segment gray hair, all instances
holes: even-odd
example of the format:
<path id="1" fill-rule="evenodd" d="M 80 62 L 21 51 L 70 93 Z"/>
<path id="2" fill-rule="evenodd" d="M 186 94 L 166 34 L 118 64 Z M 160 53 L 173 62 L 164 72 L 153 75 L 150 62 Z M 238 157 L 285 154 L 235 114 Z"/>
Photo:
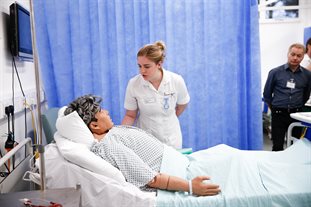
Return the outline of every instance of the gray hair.
<path id="1" fill-rule="evenodd" d="M 97 121 L 96 117 L 95 119 L 95 114 L 101 110 L 100 101 L 101 103 L 102 99 L 103 98 L 90 94 L 89 95 L 85 95 L 77 98 L 77 99 L 73 101 L 69 104 L 64 112 L 64 115 L 67 115 L 73 112 L 74 111 L 76 111 L 78 114 L 80 116 L 87 126 L 93 121 Z"/>
<path id="2" fill-rule="evenodd" d="M 303 50 L 303 54 L 304 52 L 305 54 L 306 50 L 303 44 L 297 43 L 295 43 L 291 45 L 290 46 L 288 50 L 288 53 L 290 53 L 291 49 L 294 48 L 298 48 Z"/>

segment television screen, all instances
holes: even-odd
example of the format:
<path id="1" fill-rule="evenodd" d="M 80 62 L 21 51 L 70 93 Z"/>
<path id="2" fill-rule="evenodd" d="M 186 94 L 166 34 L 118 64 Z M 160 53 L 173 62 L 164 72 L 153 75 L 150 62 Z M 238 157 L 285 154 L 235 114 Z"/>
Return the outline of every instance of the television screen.
<path id="1" fill-rule="evenodd" d="M 32 44 L 31 32 L 30 17 L 29 11 L 28 11 L 20 5 L 17 3 L 13 3 L 10 7 L 10 16 L 11 38 L 11 45 L 12 55 L 16 56 L 23 60 L 32 60 L 33 57 Z"/>

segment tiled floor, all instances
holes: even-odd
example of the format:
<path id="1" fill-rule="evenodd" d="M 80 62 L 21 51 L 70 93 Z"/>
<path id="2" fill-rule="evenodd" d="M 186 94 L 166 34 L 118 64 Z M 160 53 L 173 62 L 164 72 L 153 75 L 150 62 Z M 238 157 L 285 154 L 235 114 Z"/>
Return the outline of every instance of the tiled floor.
<path id="1" fill-rule="evenodd" d="M 263 143 L 263 150 L 266 151 L 272 151 L 272 141 L 265 132 L 263 135 L 263 140 L 264 138 Z"/>
<path id="2" fill-rule="evenodd" d="M 270 115 L 266 114 L 268 113 L 263 113 L 263 150 L 268 151 L 272 151 L 272 141 L 268 135 L 268 133 L 269 133 L 271 137 L 271 119 Z"/>

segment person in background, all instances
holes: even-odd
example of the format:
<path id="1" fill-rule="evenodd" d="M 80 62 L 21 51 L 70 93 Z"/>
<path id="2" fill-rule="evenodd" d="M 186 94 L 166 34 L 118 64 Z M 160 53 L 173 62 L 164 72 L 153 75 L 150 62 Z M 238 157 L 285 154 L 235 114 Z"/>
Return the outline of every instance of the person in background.
<path id="1" fill-rule="evenodd" d="M 304 56 L 305 50 L 304 45 L 297 43 L 290 45 L 287 56 L 287 63 L 271 70 L 266 81 L 263 94 L 264 100 L 268 105 L 271 110 L 272 118 L 271 128 L 272 130 L 272 140 L 273 142 L 272 151 L 278 151 L 283 150 L 284 141 L 285 135 L 290 124 L 295 121 L 295 120 L 290 117 L 290 113 L 300 112 L 310 96 L 311 86 L 311 72 L 300 66 L 300 64 Z M 301 130 L 296 127 L 293 131 L 293 136 L 299 138 L 301 134 Z"/>
<path id="2" fill-rule="evenodd" d="M 177 149 L 182 148 L 182 134 L 178 117 L 182 114 L 190 100 L 187 88 L 182 76 L 164 69 L 163 64 L 165 57 L 165 45 L 163 41 L 158 41 L 153 44 L 147 44 L 140 49 L 137 54 L 137 60 L 140 73 L 131 79 L 128 83 L 126 91 L 124 105 L 126 112 L 121 125 L 134 125 L 149 132 L 159 139 L 162 142 Z"/>
<path id="3" fill-rule="evenodd" d="M 75 110 L 93 134 L 95 142 L 90 150 L 120 170 L 126 179 L 126 181 L 131 183 L 142 190 L 151 191 L 155 189 L 159 189 L 173 191 L 187 191 L 192 194 L 203 196 L 214 195 L 218 194 L 220 190 L 218 185 L 209 183 L 205 183 L 202 181 L 211 179 L 207 176 L 198 176 L 193 179 L 188 181 L 178 177 L 160 173 L 160 168 L 162 161 L 164 149 L 164 145 L 152 135 L 139 128 L 124 125 L 114 126 L 107 110 L 101 109 L 100 103 L 102 98 L 91 95 L 86 95 L 78 98 L 69 104 L 64 113 L 66 116 Z"/>
<path id="4" fill-rule="evenodd" d="M 302 61 L 300 65 L 305 68 L 309 70 L 310 72 L 311 70 L 311 37 L 307 40 L 306 45 L 306 52 Z"/>
<path id="5" fill-rule="evenodd" d="M 302 61 L 300 65 L 305 68 L 309 70 L 310 72 L 311 70 L 311 37 L 307 40 L 306 45 L 306 52 Z M 309 98 L 309 99 L 303 108 L 303 111 L 307 112 L 311 112 L 311 94 Z"/>

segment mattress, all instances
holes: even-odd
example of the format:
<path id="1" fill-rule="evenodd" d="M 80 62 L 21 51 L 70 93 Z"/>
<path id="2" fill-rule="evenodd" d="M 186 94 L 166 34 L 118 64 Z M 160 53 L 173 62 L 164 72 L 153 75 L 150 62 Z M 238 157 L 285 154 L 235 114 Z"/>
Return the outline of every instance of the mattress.
<path id="1" fill-rule="evenodd" d="M 255 207 L 280 206 L 310 207 L 311 203 L 311 144 L 306 138 L 298 141 L 293 145 L 285 150 L 280 152 L 252 151 L 239 150 L 225 145 L 220 145 L 185 156 L 179 154 L 175 151 L 169 148 L 165 150 L 164 158 L 161 168 L 161 172 L 181 177 L 188 180 L 200 175 L 207 175 L 211 177 L 210 182 L 220 185 L 221 193 L 215 196 L 193 196 L 183 192 L 174 192 L 158 190 L 156 205 L 158 207 L 169 207 L 173 206 L 188 207 L 204 206 L 223 207 L 250 206 Z"/>

